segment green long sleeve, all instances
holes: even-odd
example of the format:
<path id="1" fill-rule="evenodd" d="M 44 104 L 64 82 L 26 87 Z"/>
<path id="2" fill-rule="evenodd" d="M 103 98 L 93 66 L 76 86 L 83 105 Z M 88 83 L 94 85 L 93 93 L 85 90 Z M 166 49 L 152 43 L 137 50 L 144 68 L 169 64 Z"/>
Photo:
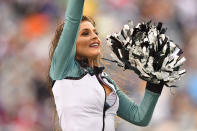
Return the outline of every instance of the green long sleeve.
<path id="1" fill-rule="evenodd" d="M 155 93 L 147 89 L 146 88 L 145 93 L 141 103 L 138 105 L 129 98 L 125 93 L 121 91 L 113 80 L 108 76 L 106 76 L 106 79 L 113 84 L 116 90 L 116 92 L 119 98 L 119 107 L 117 113 L 118 116 L 127 121 L 136 125 L 143 126 L 147 126 L 149 123 L 152 117 L 153 112 L 157 102 L 160 95 L 159 93 Z M 148 84 L 150 85 L 148 86 L 154 86 L 152 85 Z M 150 88 L 152 87 L 147 87 Z"/>
<path id="2" fill-rule="evenodd" d="M 149 123 L 152 117 L 153 112 L 158 99 L 159 97 L 161 95 L 150 91 L 146 89 L 144 97 L 140 105 L 138 105 L 135 103 L 125 94 L 119 89 L 117 89 L 117 93 L 119 97 L 119 108 L 117 114 L 120 117 L 131 123 L 135 124 L 136 125 L 143 126 L 147 126 Z"/>
<path id="3" fill-rule="evenodd" d="M 78 72 L 79 68 L 79 66 L 75 60 L 76 50 L 76 41 L 80 24 L 82 17 L 83 12 L 84 0 L 69 0 L 65 16 L 65 22 L 63 30 L 59 41 L 54 53 L 51 64 L 50 71 L 50 76 L 53 80 L 57 80 L 62 79 L 69 75 L 70 73 L 73 77 L 73 74 L 78 74 L 75 72 Z"/>

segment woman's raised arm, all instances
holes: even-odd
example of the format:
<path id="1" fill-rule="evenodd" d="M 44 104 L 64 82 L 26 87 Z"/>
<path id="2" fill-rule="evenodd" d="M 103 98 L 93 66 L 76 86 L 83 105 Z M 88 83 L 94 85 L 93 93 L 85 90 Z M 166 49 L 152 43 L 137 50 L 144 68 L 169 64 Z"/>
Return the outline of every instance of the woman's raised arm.
<path id="1" fill-rule="evenodd" d="M 84 0 L 69 0 L 65 16 L 65 22 L 63 30 L 59 41 L 54 53 L 51 64 L 50 71 L 50 76 L 53 80 L 57 80 L 62 79 L 64 78 L 67 72 L 67 71 L 72 70 L 73 67 L 76 66 L 74 61 L 76 52 L 76 40 L 78 33 L 79 28 L 82 17 L 83 12 Z"/>

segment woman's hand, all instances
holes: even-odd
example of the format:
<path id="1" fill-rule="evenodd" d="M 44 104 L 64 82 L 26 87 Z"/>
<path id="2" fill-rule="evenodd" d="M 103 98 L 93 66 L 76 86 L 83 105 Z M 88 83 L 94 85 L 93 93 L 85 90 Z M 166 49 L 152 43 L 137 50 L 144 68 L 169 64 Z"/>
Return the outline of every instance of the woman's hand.
<path id="1" fill-rule="evenodd" d="M 146 90 L 147 88 L 148 90 L 153 92 L 156 93 L 161 94 L 164 84 L 163 82 L 158 83 L 160 84 L 155 84 L 148 82 L 147 82 L 146 86 Z"/>

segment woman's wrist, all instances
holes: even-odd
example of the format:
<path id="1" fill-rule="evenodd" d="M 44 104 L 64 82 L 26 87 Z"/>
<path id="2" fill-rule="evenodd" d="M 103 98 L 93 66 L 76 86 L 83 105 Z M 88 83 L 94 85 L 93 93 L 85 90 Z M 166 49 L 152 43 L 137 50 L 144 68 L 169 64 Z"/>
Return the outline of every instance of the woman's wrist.
<path id="1" fill-rule="evenodd" d="M 147 81 L 146 88 L 147 89 L 152 92 L 156 93 L 161 94 L 164 84 L 163 83 L 155 84 L 148 82 Z"/>

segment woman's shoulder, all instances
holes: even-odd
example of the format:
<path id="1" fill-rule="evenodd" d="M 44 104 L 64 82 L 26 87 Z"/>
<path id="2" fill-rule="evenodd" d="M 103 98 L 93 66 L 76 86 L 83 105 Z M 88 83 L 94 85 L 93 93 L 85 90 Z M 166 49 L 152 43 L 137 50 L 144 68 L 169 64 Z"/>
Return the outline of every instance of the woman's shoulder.
<path id="1" fill-rule="evenodd" d="M 84 70 L 80 67 L 80 64 L 76 61 L 74 59 L 74 61 L 70 63 L 68 67 L 64 69 L 64 71 L 60 74 L 61 73 L 56 73 L 52 70 L 50 70 L 50 76 L 52 80 L 60 80 L 68 78 L 76 78 L 76 79 L 80 77 L 84 74 Z"/>

